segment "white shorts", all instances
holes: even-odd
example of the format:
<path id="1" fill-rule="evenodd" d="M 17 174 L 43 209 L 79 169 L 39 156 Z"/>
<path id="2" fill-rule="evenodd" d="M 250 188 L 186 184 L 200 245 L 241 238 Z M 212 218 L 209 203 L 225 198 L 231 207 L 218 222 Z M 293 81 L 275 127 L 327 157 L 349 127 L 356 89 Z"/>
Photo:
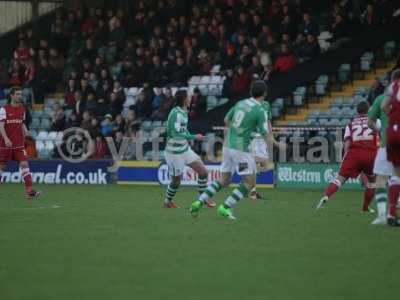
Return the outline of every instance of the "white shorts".
<path id="1" fill-rule="evenodd" d="M 186 165 L 190 164 L 196 161 L 201 161 L 200 157 L 191 149 L 189 148 L 186 152 L 179 154 L 173 154 L 166 151 L 165 156 L 166 162 L 168 166 L 170 176 L 174 176 L 175 177 L 183 175 L 184 170 Z"/>
<path id="2" fill-rule="evenodd" d="M 386 147 L 380 147 L 378 150 L 377 154 L 375 159 L 373 172 L 377 175 L 388 176 L 392 176 L 394 172 L 393 166 L 392 163 L 387 160 L 387 154 Z"/>
<path id="3" fill-rule="evenodd" d="M 251 143 L 250 148 L 254 157 L 257 159 L 268 160 L 269 158 L 269 153 L 267 144 L 263 138 L 254 138 Z"/>
<path id="4" fill-rule="evenodd" d="M 237 150 L 223 147 L 222 163 L 220 171 L 223 173 L 229 173 L 234 174 L 236 171 L 240 175 L 248 175 L 257 173 L 257 167 L 255 159 L 252 153 L 245 152 Z"/>

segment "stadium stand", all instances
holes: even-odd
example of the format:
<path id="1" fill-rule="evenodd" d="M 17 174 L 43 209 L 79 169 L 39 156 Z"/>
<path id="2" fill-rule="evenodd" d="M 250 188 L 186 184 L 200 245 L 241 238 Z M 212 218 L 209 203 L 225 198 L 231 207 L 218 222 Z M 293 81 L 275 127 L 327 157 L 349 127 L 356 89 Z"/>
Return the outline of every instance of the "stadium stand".
<path id="1" fill-rule="evenodd" d="M 19 33 L 18 42 L 11 58 L 0 64 L 0 89 L 5 99 L 10 85 L 23 85 L 26 102 L 33 104 L 30 125 L 35 139 L 39 159 L 57 156 L 54 145 L 62 140 L 61 132 L 66 128 L 77 126 L 87 129 L 96 141 L 99 149 L 94 156 L 100 158 L 107 155 L 107 151 L 103 151 L 105 140 L 121 134 L 128 137 L 140 137 L 144 143 L 159 132 L 155 129 L 161 127 L 174 103 L 173 96 L 178 89 L 187 89 L 192 98 L 191 117 L 193 130 L 212 134 L 212 126 L 219 125 L 223 113 L 239 99 L 247 96 L 251 79 L 261 78 L 270 84 L 270 100 L 276 125 L 293 126 L 343 126 L 352 113 L 356 102 L 368 97 L 370 81 L 377 76 L 382 83 L 387 72 L 392 68 L 397 46 L 389 33 L 380 35 L 381 27 L 391 25 L 393 12 L 398 8 L 382 6 L 380 1 L 360 7 L 350 7 L 347 2 L 335 2 L 333 7 L 325 6 L 320 14 L 314 14 L 303 2 L 287 1 L 209 1 L 193 1 L 182 7 L 172 1 L 159 1 L 153 6 L 144 1 L 137 1 L 132 19 L 125 11 L 90 7 L 73 10 L 58 10 L 51 21 L 50 32 L 43 35 L 28 29 Z M 369 42 L 370 47 L 348 48 L 363 41 L 358 35 L 367 31 L 381 37 Z M 360 19 L 353 17 L 356 11 L 362 12 Z M 149 147 L 147 158 L 152 154 Z"/>

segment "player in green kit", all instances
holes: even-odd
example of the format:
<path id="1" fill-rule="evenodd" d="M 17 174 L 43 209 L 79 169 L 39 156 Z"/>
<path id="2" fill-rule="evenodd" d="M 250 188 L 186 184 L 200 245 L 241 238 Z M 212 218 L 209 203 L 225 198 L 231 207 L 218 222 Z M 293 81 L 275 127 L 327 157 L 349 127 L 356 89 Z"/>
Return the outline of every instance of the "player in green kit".
<path id="1" fill-rule="evenodd" d="M 222 160 L 221 171 L 221 180 L 213 182 L 197 200 L 192 203 L 190 210 L 191 216 L 197 216 L 206 201 L 212 197 L 224 187 L 229 185 L 233 175 L 236 171 L 241 177 L 242 181 L 229 197 L 218 208 L 218 215 L 231 219 L 235 219 L 232 209 L 239 201 L 248 195 L 251 190 L 255 187 L 256 183 L 257 165 L 253 155 L 250 151 L 250 145 L 253 132 L 259 132 L 269 144 L 273 142 L 272 134 L 269 129 L 268 117 L 268 113 L 263 106 L 262 103 L 267 93 L 267 87 L 264 81 L 259 81 L 252 82 L 251 91 L 251 98 L 240 101 L 229 111 L 225 118 L 225 122 L 228 128 L 228 132 L 225 141 Z"/>
<path id="2" fill-rule="evenodd" d="M 382 103 L 385 98 L 385 93 L 376 98 L 368 113 L 368 126 L 375 131 L 380 131 L 380 145 L 375 159 L 374 168 L 374 172 L 377 176 L 376 181 L 376 191 L 375 198 L 377 205 L 377 218 L 372 223 L 372 225 L 383 225 L 387 223 L 387 202 L 388 198 L 387 193 L 387 186 L 389 178 L 393 175 L 393 164 L 387 160 L 386 141 L 386 131 L 388 124 L 388 117 L 381 107 Z M 380 126 L 376 125 L 378 120 L 380 121 Z"/>
<path id="3" fill-rule="evenodd" d="M 253 154 L 257 164 L 257 169 L 259 174 L 267 171 L 273 168 L 273 164 L 270 160 L 270 153 L 269 148 L 263 137 L 259 132 L 255 132 L 252 137 L 253 137 L 251 144 L 251 151 Z M 271 123 L 272 117 L 272 113 L 270 105 L 268 101 L 263 101 L 262 104 L 264 108 L 267 112 L 268 118 L 268 122 L 269 130 L 272 131 L 272 127 Z M 257 191 L 255 186 L 250 193 L 250 198 L 254 200 L 263 199 L 261 195 Z"/>
<path id="4" fill-rule="evenodd" d="M 172 201 L 180 185 L 184 170 L 186 165 L 193 169 L 198 175 L 198 183 L 199 195 L 203 192 L 207 186 L 207 180 L 208 178 L 207 171 L 201 159 L 190 147 L 188 141 L 195 140 L 202 140 L 205 138 L 200 134 L 194 135 L 189 132 L 187 128 L 188 122 L 188 116 L 187 109 L 190 105 L 190 101 L 186 91 L 182 90 L 176 91 L 175 99 L 177 106 L 170 111 L 167 121 L 167 143 L 165 151 L 165 157 L 171 179 L 171 181 L 167 188 L 164 203 L 165 208 L 178 208 L 178 206 Z M 205 203 L 209 206 L 215 206 L 212 201 Z"/>

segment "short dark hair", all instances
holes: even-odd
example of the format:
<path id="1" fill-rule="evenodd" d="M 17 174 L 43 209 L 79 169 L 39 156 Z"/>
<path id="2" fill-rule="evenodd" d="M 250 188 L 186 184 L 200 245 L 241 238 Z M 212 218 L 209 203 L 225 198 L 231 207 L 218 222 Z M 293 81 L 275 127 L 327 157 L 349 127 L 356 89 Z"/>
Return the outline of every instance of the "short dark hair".
<path id="1" fill-rule="evenodd" d="M 400 68 L 396 69 L 392 72 L 391 77 L 391 81 L 395 81 L 400 79 L 400 69 L 398 69 Z"/>
<path id="2" fill-rule="evenodd" d="M 366 114 L 368 112 L 369 108 L 369 104 L 365 101 L 362 101 L 358 103 L 357 108 L 357 113 L 362 114 Z"/>
<path id="3" fill-rule="evenodd" d="M 16 95 L 15 94 L 16 92 L 21 91 L 22 91 L 21 87 L 17 86 L 13 86 L 10 90 L 10 96 Z"/>
<path id="4" fill-rule="evenodd" d="M 185 99 L 188 97 L 188 94 L 186 90 L 178 90 L 175 94 L 175 100 L 176 104 L 180 107 L 182 107 L 184 104 Z"/>
<path id="5" fill-rule="evenodd" d="M 250 93 L 252 97 L 256 98 L 264 96 L 267 94 L 267 89 L 268 91 L 267 84 L 262 80 L 255 80 L 251 85 Z"/>

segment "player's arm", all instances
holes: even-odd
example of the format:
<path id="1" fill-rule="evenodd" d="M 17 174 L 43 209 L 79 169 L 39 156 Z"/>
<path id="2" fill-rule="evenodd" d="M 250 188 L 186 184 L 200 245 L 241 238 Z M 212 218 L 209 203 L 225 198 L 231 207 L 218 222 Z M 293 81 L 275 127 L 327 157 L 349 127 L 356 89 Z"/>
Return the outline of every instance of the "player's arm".
<path id="1" fill-rule="evenodd" d="M 4 108 L 0 108 L 0 134 L 2 137 L 5 143 L 6 147 L 11 147 L 12 145 L 12 143 L 10 139 L 8 137 L 5 128 L 6 112 Z"/>
<path id="2" fill-rule="evenodd" d="M 23 125 L 23 131 L 25 138 L 27 136 L 31 136 L 31 134 L 27 127 L 25 123 Z"/>
<path id="3" fill-rule="evenodd" d="M 389 114 L 390 110 L 390 101 L 393 94 L 393 82 L 388 88 L 386 92 L 385 93 L 385 98 L 382 103 L 381 105 L 381 109 L 387 114 Z"/>
<path id="4" fill-rule="evenodd" d="M 225 117 L 224 120 L 225 126 L 229 126 L 230 123 L 233 117 L 234 113 L 234 107 L 232 107 L 228 112 Z"/>
<path id="5" fill-rule="evenodd" d="M 391 97 L 388 97 L 386 96 L 382 103 L 381 107 L 383 111 L 387 114 L 389 114 L 390 110 L 390 101 Z"/>
<path id="6" fill-rule="evenodd" d="M 351 125 L 347 125 L 345 130 L 344 141 L 344 152 L 347 153 L 350 148 L 352 140 L 352 130 L 350 126 Z"/>
<path id="7" fill-rule="evenodd" d="M 375 132 L 379 131 L 379 130 L 377 126 L 377 120 L 379 116 L 379 113 L 381 109 L 379 102 L 380 101 L 375 101 L 378 99 L 375 99 L 374 103 L 370 108 L 368 112 L 368 127 L 374 131 Z"/>
<path id="8" fill-rule="evenodd" d="M 201 135 L 195 135 L 190 133 L 187 129 L 182 126 L 181 116 L 180 114 L 176 114 L 171 121 L 173 122 L 174 136 L 174 137 L 179 138 L 185 139 L 189 141 L 194 140 L 200 140 L 204 137 Z"/>

